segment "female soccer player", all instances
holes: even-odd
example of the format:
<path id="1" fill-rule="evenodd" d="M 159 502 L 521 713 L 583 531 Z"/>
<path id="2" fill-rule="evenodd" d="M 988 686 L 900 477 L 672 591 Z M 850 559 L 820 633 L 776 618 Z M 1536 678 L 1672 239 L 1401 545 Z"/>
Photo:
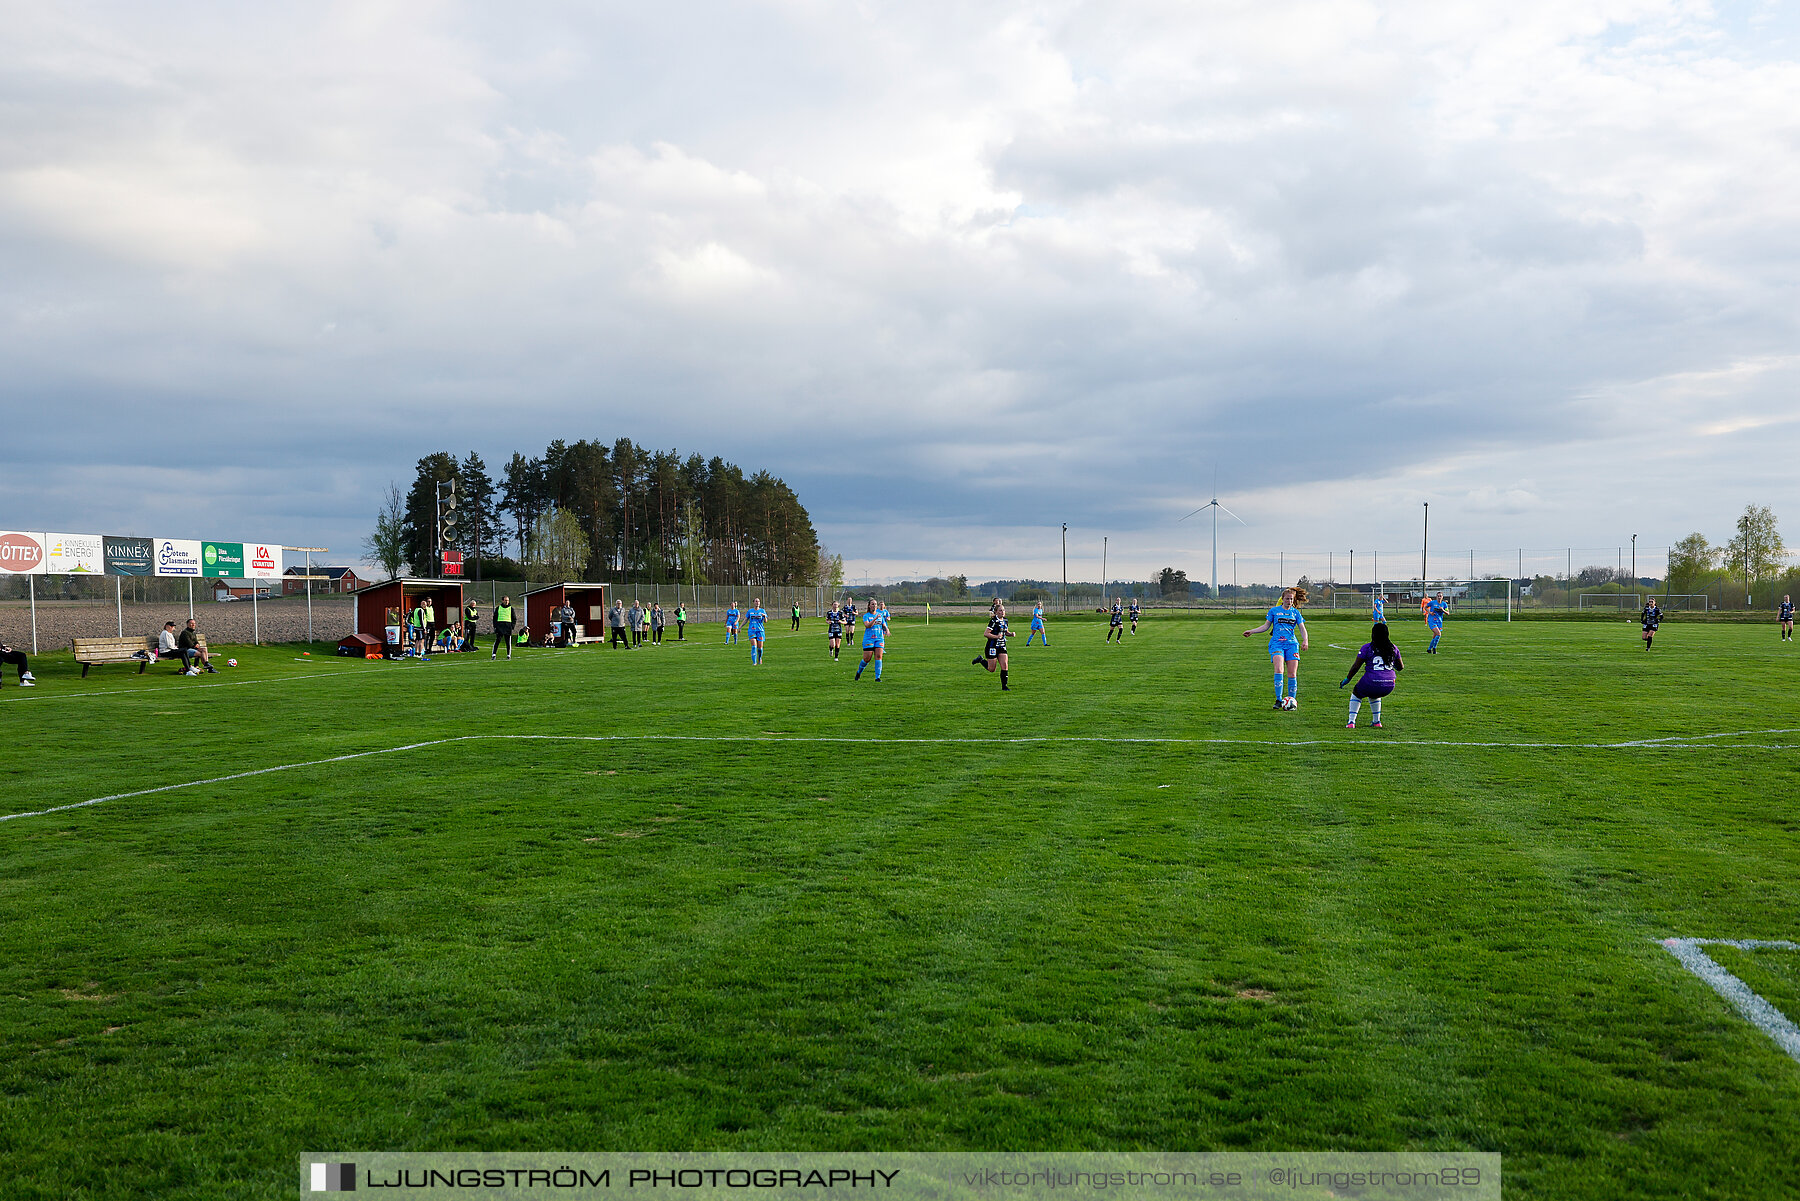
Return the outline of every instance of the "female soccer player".
<path id="1" fill-rule="evenodd" d="M 875 664 L 875 679 L 879 682 L 882 677 L 882 668 L 887 630 L 886 622 L 877 609 L 877 602 L 872 597 L 867 603 L 866 613 L 863 618 L 863 658 L 856 671 L 855 678 L 860 681 L 862 673 L 872 659 Z"/>
<path id="2" fill-rule="evenodd" d="M 1118 637 L 1118 644 L 1122 646 L 1123 639 L 1125 635 L 1123 601 L 1116 597 L 1111 601 L 1109 626 L 1106 641 L 1111 642 L 1116 631 Z"/>
<path id="3" fill-rule="evenodd" d="M 726 644 L 731 644 L 735 642 L 737 634 L 739 621 L 739 611 L 734 600 L 726 611 L 725 620 Z"/>
<path id="4" fill-rule="evenodd" d="M 753 598 L 751 606 L 745 613 L 746 632 L 751 648 L 751 665 L 761 665 L 768 613 L 761 605 L 760 598 Z"/>
<path id="5" fill-rule="evenodd" d="M 1273 665 L 1276 697 L 1273 709 L 1297 710 L 1297 676 L 1300 652 L 1308 648 L 1308 637 L 1304 620 L 1298 608 L 1308 600 L 1305 588 L 1293 587 L 1283 591 L 1278 605 L 1268 610 L 1264 622 L 1242 633 L 1246 637 L 1266 631 L 1270 631 L 1269 652 Z M 1284 678 L 1287 691 L 1283 694 Z"/>
<path id="6" fill-rule="evenodd" d="M 1647 598 L 1641 613 L 1642 638 L 1648 652 L 1651 648 L 1653 639 L 1659 628 L 1662 613 L 1654 598 Z"/>
<path id="7" fill-rule="evenodd" d="M 834 602 L 827 615 L 828 649 L 834 661 L 839 659 L 846 617 L 845 612 Z"/>
<path id="8" fill-rule="evenodd" d="M 1040 601 L 1035 603 L 1028 634 L 1027 647 L 1031 644 L 1032 637 L 1041 637 L 1043 645 L 1047 648 L 1047 629 L 1045 624 L 1043 603 Z"/>
<path id="9" fill-rule="evenodd" d="M 1442 591 L 1426 606 L 1426 619 L 1428 628 L 1432 636 L 1426 652 L 1432 654 L 1438 653 L 1438 646 L 1443 633 L 1444 620 L 1449 608 Z"/>
<path id="10" fill-rule="evenodd" d="M 1373 728 L 1382 728 L 1381 701 L 1394 689 L 1398 672 L 1403 669 L 1403 662 L 1397 647 L 1392 644 L 1387 624 L 1375 623 L 1371 631 L 1371 640 L 1360 648 L 1340 688 L 1349 685 L 1360 669 L 1364 675 L 1356 682 L 1349 705 L 1347 729 L 1355 729 L 1364 699 L 1370 702 Z"/>
<path id="11" fill-rule="evenodd" d="M 1385 599 L 1378 587 L 1372 594 L 1372 622 L 1376 624 L 1385 624 Z"/>
<path id="12" fill-rule="evenodd" d="M 986 643 L 983 655 L 972 660 L 973 665 L 982 667 L 990 673 L 998 669 L 1002 690 L 1009 690 L 1008 677 L 1007 643 L 1008 631 L 1004 603 L 997 598 L 991 607 L 990 620 L 986 628 Z"/>
<path id="13" fill-rule="evenodd" d="M 1795 606 L 1789 597 L 1784 594 L 1779 611 L 1782 641 L 1792 641 Z"/>
<path id="14" fill-rule="evenodd" d="M 1136 634 L 1141 614 L 1141 606 L 1138 598 L 1134 596 L 1131 600 L 1129 610 L 1132 635 Z"/>

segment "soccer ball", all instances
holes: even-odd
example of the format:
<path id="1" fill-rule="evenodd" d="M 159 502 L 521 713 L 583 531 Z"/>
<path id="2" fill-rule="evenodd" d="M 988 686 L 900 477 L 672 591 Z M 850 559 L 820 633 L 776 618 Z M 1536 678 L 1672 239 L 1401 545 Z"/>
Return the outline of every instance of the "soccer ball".
<path id="1" fill-rule="evenodd" d="M 227 659 L 227 665 L 234 668 L 238 666 L 238 662 L 235 658 Z"/>

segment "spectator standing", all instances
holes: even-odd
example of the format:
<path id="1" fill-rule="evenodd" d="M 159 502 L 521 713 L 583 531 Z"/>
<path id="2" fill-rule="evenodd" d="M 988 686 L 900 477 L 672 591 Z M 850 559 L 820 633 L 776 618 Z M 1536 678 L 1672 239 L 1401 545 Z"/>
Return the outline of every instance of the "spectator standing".
<path id="1" fill-rule="evenodd" d="M 35 687 L 35 678 L 29 669 L 28 659 L 25 653 L 4 643 L 0 643 L 0 663 L 11 664 L 17 669 L 20 687 Z"/>
<path id="2" fill-rule="evenodd" d="M 558 645 L 565 647 L 575 645 L 575 633 L 574 629 L 575 609 L 566 601 L 557 609 L 555 614 L 558 625 Z"/>
<path id="3" fill-rule="evenodd" d="M 797 632 L 801 627 L 801 621 L 802 615 L 801 606 L 796 603 L 791 606 L 791 629 Z"/>
<path id="4" fill-rule="evenodd" d="M 630 613 L 630 621 L 631 639 L 633 646 L 641 645 L 643 637 L 644 611 L 635 598 Z"/>
<path id="5" fill-rule="evenodd" d="M 626 649 L 630 649 L 630 644 L 626 638 L 626 625 L 627 617 L 621 600 L 615 599 L 613 606 L 608 615 L 611 634 L 611 645 L 615 648 L 623 645 Z"/>
<path id="6" fill-rule="evenodd" d="M 665 615 L 659 603 L 654 603 L 650 615 L 652 638 L 653 645 L 660 645 L 665 624 Z"/>
<path id="7" fill-rule="evenodd" d="M 476 639 L 478 631 L 479 609 L 476 601 L 472 599 L 465 604 L 463 611 L 463 635 L 464 639 L 463 650 L 468 651 L 476 650 Z"/>
<path id="8" fill-rule="evenodd" d="M 495 636 L 493 652 L 490 659 L 498 659 L 498 651 L 503 643 L 508 651 L 507 658 L 509 662 L 512 656 L 513 632 L 515 623 L 514 612 L 510 602 L 510 596 L 503 596 L 494 610 Z"/>
<path id="9" fill-rule="evenodd" d="M 678 603 L 674 614 L 678 629 L 678 641 L 685 641 L 685 625 L 687 621 L 686 613 L 684 604 Z"/>

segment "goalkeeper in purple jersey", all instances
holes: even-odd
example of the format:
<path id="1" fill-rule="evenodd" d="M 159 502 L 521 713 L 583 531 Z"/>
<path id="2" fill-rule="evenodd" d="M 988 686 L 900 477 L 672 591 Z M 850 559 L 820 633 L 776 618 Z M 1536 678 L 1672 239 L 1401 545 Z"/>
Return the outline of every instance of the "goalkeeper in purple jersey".
<path id="1" fill-rule="evenodd" d="M 1372 626 L 1371 640 L 1360 648 L 1340 688 L 1350 684 L 1360 670 L 1363 676 L 1356 681 L 1349 704 L 1347 729 L 1355 729 L 1364 699 L 1372 706 L 1372 728 L 1382 728 L 1381 701 L 1394 690 L 1399 670 L 1403 670 L 1403 661 L 1397 647 L 1392 643 L 1387 625 L 1383 622 Z"/>

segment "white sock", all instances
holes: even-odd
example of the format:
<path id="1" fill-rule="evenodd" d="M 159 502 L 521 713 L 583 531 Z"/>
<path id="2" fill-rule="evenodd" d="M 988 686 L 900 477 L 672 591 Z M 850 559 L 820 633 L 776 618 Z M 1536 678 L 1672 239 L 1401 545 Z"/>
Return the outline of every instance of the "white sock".
<path id="1" fill-rule="evenodd" d="M 1381 698 L 1372 698 L 1371 701 L 1372 721 L 1379 723 L 1381 720 Z"/>
<path id="2" fill-rule="evenodd" d="M 1360 698 L 1352 697 L 1349 703 L 1348 722 L 1354 724 L 1357 720 L 1359 716 L 1362 702 Z"/>

